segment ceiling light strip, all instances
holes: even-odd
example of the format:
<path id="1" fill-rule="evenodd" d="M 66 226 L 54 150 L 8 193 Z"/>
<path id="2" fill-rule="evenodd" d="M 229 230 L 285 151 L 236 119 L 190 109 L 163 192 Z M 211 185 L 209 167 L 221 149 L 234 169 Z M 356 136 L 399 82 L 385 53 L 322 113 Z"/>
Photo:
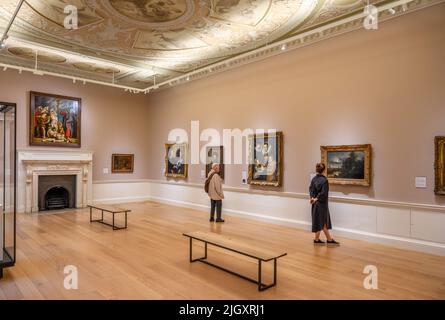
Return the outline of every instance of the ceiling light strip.
<path id="1" fill-rule="evenodd" d="M 52 72 L 36 69 L 7 64 L 0 63 L 0 68 L 3 67 L 5 71 L 8 68 L 18 70 L 21 74 L 23 70 L 39 75 L 46 75 L 68 79 L 73 80 L 73 82 L 78 81 L 85 83 L 89 83 L 109 86 L 127 90 L 133 93 L 140 93 L 146 91 L 146 89 L 137 89 L 132 87 L 115 84 L 110 83 L 106 82 L 83 78 L 74 76 L 66 75 Z"/>
<path id="2" fill-rule="evenodd" d="M 24 2 L 24 0 L 20 0 L 20 1 L 17 6 L 4 32 L 1 39 L 0 40 L 0 44 L 3 44 L 6 39 L 7 39 L 8 35 L 8 33 L 20 9 Z"/>

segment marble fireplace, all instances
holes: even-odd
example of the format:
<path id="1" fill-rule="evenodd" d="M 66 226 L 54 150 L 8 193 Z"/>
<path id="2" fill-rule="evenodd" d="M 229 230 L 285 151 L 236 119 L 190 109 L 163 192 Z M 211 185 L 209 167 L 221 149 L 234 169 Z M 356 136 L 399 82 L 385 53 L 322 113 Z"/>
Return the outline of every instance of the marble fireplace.
<path id="1" fill-rule="evenodd" d="M 64 207 L 70 207 L 81 208 L 85 207 L 92 202 L 92 152 L 73 150 L 18 150 L 18 212 L 34 213 L 42 210 L 46 210 L 45 205 L 42 205 L 42 192 L 45 196 L 49 191 L 62 196 L 66 191 L 67 203 Z"/>

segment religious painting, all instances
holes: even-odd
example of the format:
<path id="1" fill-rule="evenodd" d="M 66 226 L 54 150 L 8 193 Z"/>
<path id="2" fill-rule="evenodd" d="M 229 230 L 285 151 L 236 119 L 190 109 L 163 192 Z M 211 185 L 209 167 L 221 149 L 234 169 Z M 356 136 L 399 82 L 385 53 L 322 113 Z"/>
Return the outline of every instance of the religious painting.
<path id="1" fill-rule="evenodd" d="M 30 95 L 30 145 L 61 147 L 81 147 L 81 99 L 77 98 L 48 94 L 35 92 L 31 92 Z"/>
<path id="2" fill-rule="evenodd" d="M 134 155 L 132 154 L 112 154 L 112 173 L 133 173 L 134 169 Z"/>
<path id="3" fill-rule="evenodd" d="M 223 180 L 224 178 L 224 169 L 223 146 L 212 146 L 206 148 L 206 170 L 205 174 L 207 178 L 209 176 L 208 175 L 212 168 L 213 164 L 218 163 L 220 166 L 220 170 L 219 175 Z"/>
<path id="4" fill-rule="evenodd" d="M 435 139 L 435 195 L 445 195 L 445 136 L 436 136 Z"/>
<path id="5" fill-rule="evenodd" d="M 187 158 L 187 143 L 175 144 L 166 143 L 165 146 L 166 151 L 165 160 L 165 177 L 182 178 L 186 178 L 188 169 Z"/>
<path id="6" fill-rule="evenodd" d="M 140 0 L 136 1 L 120 0 L 108 0 L 113 9 L 117 11 L 121 15 L 135 21 L 156 23 L 172 21 L 179 18 L 187 12 L 187 0 Z"/>
<path id="7" fill-rule="evenodd" d="M 272 186 L 277 187 L 282 185 L 282 169 L 283 147 L 283 136 L 282 132 L 276 132 L 270 133 L 249 135 L 249 151 L 248 184 L 264 186 Z"/>
<path id="8" fill-rule="evenodd" d="M 327 146 L 321 146 L 321 161 L 326 165 L 326 174 L 331 184 L 350 185 L 370 186 L 371 154 L 371 145 L 367 144 L 362 145 Z"/>

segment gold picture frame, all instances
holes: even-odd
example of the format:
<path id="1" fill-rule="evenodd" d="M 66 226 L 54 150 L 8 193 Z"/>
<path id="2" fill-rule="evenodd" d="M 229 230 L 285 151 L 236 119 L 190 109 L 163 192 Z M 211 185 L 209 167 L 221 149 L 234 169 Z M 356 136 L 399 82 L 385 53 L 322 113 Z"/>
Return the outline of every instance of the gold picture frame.
<path id="1" fill-rule="evenodd" d="M 280 187 L 282 185 L 283 175 L 283 132 L 276 132 L 274 133 L 254 134 L 248 136 L 249 149 L 248 162 L 248 184 L 252 185 Z"/>
<path id="2" fill-rule="evenodd" d="M 364 144 L 360 145 L 323 146 L 320 147 L 321 151 L 321 161 L 326 167 L 326 175 L 329 180 L 330 184 L 346 185 L 367 186 L 371 186 L 371 172 L 372 152 L 372 148 L 370 144 Z"/>
<path id="3" fill-rule="evenodd" d="M 187 178 L 188 172 L 187 155 L 188 149 L 188 145 L 185 143 L 165 143 L 165 176 L 173 178 Z"/>
<path id="4" fill-rule="evenodd" d="M 133 173 L 134 171 L 134 154 L 112 154 L 112 173 Z"/>
<path id="5" fill-rule="evenodd" d="M 445 195 L 445 136 L 436 136 L 435 139 L 435 167 L 434 165 L 435 171 L 435 187 L 434 191 L 436 195 Z"/>

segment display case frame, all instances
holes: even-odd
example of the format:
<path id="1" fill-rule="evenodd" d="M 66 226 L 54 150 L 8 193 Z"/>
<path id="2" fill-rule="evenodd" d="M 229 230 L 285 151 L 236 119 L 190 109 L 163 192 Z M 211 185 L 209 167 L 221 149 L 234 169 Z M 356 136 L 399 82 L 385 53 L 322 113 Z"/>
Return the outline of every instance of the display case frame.
<path id="1" fill-rule="evenodd" d="M 17 147 L 16 143 L 17 137 L 17 117 L 16 113 L 17 109 L 15 103 L 0 102 L 0 117 L 3 117 L 3 127 L 0 136 L 0 143 L 1 155 L 3 163 L 0 167 L 2 171 L 2 177 L 0 183 L 2 188 L 1 197 L 1 225 L 0 234 L 1 238 L 0 255 L 0 278 L 2 278 L 4 269 L 15 265 L 16 261 L 16 219 L 17 210 L 16 206 L 17 202 Z M 7 132 L 6 125 L 7 120 L 15 127 Z M 10 180 L 9 185 L 12 181 L 13 186 L 8 188 L 7 181 L 8 176 Z M 7 119 L 8 113 L 12 113 L 14 119 Z M 10 139 L 8 144 L 6 138 L 8 132 Z M 6 159 L 8 153 L 10 155 L 9 162 Z M 9 163 L 9 168 L 7 167 L 7 163 Z M 11 134 L 13 138 L 11 142 Z M 12 164 L 14 168 L 11 170 Z M 6 149 L 9 145 L 9 150 Z"/>

